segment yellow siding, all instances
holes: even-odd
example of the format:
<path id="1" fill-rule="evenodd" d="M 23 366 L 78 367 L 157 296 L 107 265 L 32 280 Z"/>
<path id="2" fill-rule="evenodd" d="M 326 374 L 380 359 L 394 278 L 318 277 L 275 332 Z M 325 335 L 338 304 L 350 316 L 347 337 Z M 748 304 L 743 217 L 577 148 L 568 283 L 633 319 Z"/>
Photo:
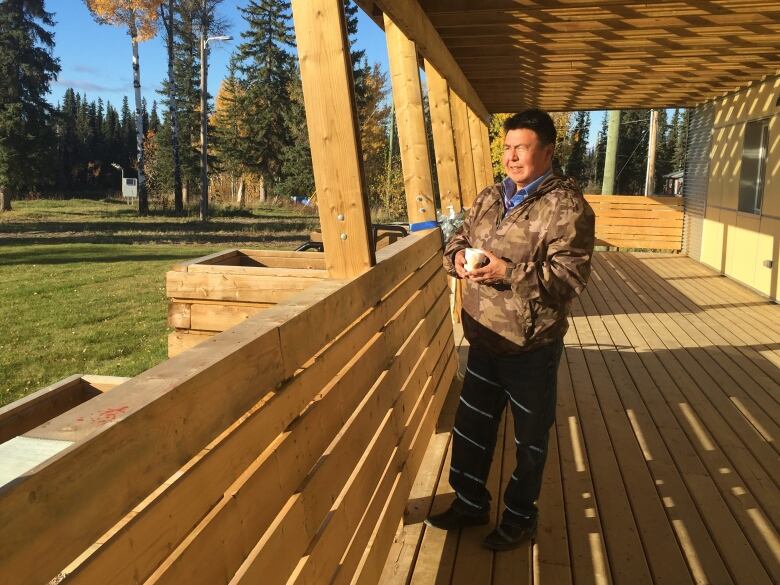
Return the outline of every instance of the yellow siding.
<path id="1" fill-rule="evenodd" d="M 780 219 L 776 219 L 764 217 L 761 221 L 761 227 L 758 239 L 755 282 L 755 288 L 762 293 L 775 298 L 780 290 Z M 763 265 L 766 260 L 772 261 L 774 265 L 770 268 Z"/>
<path id="2" fill-rule="evenodd" d="M 755 269 L 758 245 L 758 237 L 760 225 L 760 218 L 740 213 L 736 217 L 736 225 L 729 227 L 726 255 L 726 270 L 727 274 L 749 286 L 755 286 Z"/>
<path id="3" fill-rule="evenodd" d="M 703 224 L 701 261 L 773 298 L 777 298 L 780 287 L 780 176 L 780 109 L 775 105 L 780 93 L 780 76 L 737 93 L 726 96 L 715 103 L 715 115 L 710 154 L 710 172 L 705 219 Z M 771 117 L 769 127 L 769 151 L 765 175 L 765 184 L 761 216 L 737 212 L 739 196 L 739 179 L 746 122 Z M 762 264 L 770 259 L 774 265 L 769 269 Z"/>
<path id="4" fill-rule="evenodd" d="M 718 127 L 736 124 L 768 116 L 775 113 L 775 102 L 780 91 L 780 77 L 775 77 L 761 84 L 754 85 L 744 90 L 726 96 L 715 102 L 714 127 Z"/>
<path id="5" fill-rule="evenodd" d="M 725 270 L 722 264 L 724 226 L 720 221 L 720 210 L 717 208 L 708 208 L 706 212 L 703 224 L 701 254 L 701 261 L 720 271 Z"/>

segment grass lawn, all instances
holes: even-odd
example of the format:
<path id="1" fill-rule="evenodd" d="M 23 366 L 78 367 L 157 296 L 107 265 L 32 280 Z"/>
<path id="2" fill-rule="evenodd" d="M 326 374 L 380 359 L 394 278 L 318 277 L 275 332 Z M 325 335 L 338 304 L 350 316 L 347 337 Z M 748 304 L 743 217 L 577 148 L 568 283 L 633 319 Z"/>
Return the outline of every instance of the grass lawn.
<path id="1" fill-rule="evenodd" d="M 188 218 L 156 217 L 139 218 L 121 204 L 74 200 L 14 202 L 15 211 L 0 215 L 0 297 L 4 304 L 0 320 L 0 406 L 74 373 L 133 376 L 164 360 L 167 354 L 167 309 L 164 274 L 174 263 L 231 247 L 292 249 L 305 240 L 318 219 L 291 209 L 264 208 L 234 217 L 219 217 L 206 224 Z"/>

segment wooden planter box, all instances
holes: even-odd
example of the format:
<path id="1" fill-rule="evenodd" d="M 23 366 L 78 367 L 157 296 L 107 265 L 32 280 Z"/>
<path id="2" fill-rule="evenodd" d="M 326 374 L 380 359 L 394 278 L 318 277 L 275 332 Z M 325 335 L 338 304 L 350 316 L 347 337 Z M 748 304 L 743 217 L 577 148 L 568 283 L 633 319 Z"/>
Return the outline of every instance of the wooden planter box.
<path id="1" fill-rule="evenodd" d="M 166 275 L 166 292 L 169 299 L 168 325 L 177 329 L 169 335 L 168 352 L 170 357 L 194 346 L 208 338 L 237 324 L 262 310 L 272 306 L 327 278 L 324 256 L 322 252 L 306 252 L 232 249 L 220 252 L 174 266 Z"/>
<path id="2" fill-rule="evenodd" d="M 23 474 L 43 460 L 57 453 L 66 443 L 59 441 L 48 441 L 20 436 L 56 417 L 128 380 L 130 378 L 120 377 L 77 374 L 61 380 L 39 391 L 0 408 L 0 486 Z"/>
<path id="3" fill-rule="evenodd" d="M 0 444 L 18 436 L 46 422 L 129 379 L 123 377 L 88 375 L 77 374 L 61 380 L 41 390 L 0 408 Z"/>

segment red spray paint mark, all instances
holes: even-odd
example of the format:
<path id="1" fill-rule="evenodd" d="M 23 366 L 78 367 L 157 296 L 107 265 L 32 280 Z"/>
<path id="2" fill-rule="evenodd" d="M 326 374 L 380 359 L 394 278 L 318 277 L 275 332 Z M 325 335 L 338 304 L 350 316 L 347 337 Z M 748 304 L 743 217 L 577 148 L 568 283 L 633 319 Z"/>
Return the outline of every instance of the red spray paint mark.
<path id="1" fill-rule="evenodd" d="M 122 406 L 120 407 L 104 409 L 90 416 L 91 422 L 95 424 L 106 424 L 114 421 L 129 410 L 129 406 Z"/>

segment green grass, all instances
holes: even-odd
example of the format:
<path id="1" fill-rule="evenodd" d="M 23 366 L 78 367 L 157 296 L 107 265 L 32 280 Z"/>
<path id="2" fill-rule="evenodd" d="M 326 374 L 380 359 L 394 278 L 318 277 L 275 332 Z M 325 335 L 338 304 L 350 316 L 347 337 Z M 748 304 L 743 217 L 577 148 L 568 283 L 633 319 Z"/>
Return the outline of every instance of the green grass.
<path id="1" fill-rule="evenodd" d="M 0 320 L 0 405 L 10 402 L 75 373 L 134 376 L 167 358 L 167 300 L 165 296 L 165 272 L 176 263 L 233 246 L 292 249 L 304 240 L 317 219 L 295 214 L 295 210 L 270 208 L 253 210 L 249 216 L 222 217 L 206 224 L 185 218 L 152 217 L 139 219 L 128 209 L 117 204 L 79 200 L 16 202 L 14 211 L 0 215 L 0 298 L 3 302 Z"/>

